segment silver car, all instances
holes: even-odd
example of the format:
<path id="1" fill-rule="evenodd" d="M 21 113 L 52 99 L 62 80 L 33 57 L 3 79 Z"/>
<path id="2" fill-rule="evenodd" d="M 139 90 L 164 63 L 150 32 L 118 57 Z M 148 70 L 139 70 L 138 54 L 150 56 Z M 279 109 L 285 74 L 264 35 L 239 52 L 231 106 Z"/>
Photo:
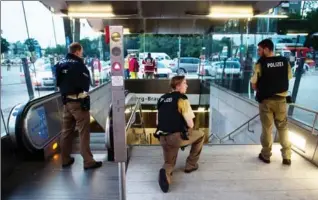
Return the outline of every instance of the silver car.
<path id="1" fill-rule="evenodd" d="M 194 73 L 192 72 L 196 73 L 198 69 L 200 63 L 200 59 L 199 58 L 189 57 L 181 57 L 180 59 L 179 70 L 178 67 L 178 59 L 175 60 L 175 66 L 171 68 L 173 72 L 175 72 L 179 74 Z"/>

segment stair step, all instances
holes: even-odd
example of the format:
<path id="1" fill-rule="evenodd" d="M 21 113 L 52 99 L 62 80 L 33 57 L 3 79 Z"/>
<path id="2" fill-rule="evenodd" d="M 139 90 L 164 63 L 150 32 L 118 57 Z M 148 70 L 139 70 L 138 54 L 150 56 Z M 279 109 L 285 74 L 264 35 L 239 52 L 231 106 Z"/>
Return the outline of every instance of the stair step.
<path id="1" fill-rule="evenodd" d="M 90 147 L 92 151 L 106 151 L 105 142 L 105 133 L 95 133 L 95 132 L 90 134 Z M 80 139 L 78 136 L 75 138 L 74 139 L 72 147 L 72 152 L 75 153 L 79 153 L 80 151 Z"/>

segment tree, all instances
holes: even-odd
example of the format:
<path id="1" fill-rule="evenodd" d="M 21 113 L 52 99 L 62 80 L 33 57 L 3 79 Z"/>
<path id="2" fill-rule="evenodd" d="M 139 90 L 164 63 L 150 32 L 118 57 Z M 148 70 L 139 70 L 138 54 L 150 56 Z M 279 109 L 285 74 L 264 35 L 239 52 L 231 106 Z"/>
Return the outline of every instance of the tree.
<path id="1" fill-rule="evenodd" d="M 29 51 L 31 52 L 35 52 L 37 46 L 38 48 L 39 46 L 39 45 L 38 41 L 33 38 L 28 38 L 30 39 L 26 39 L 24 43 L 28 48 Z"/>
<path id="2" fill-rule="evenodd" d="M 318 33 L 318 25 L 317 21 L 318 17 L 318 8 L 315 9 L 307 13 L 307 15 L 305 19 L 307 22 L 309 26 L 308 27 L 309 31 L 308 32 L 312 34 L 313 33 Z M 318 50 L 318 39 L 316 35 L 315 37 L 308 39 L 307 43 L 309 43 L 305 45 L 311 46 L 316 50 Z"/>
<path id="3" fill-rule="evenodd" d="M 1 37 L 1 54 L 4 53 L 8 52 L 9 51 L 9 47 L 10 45 L 8 41 L 4 38 Z"/>
<path id="4" fill-rule="evenodd" d="M 282 38 L 284 39 L 281 39 L 277 42 L 280 43 L 293 43 L 293 40 L 288 38 Z"/>
<path id="5" fill-rule="evenodd" d="M 25 49 L 26 46 L 22 43 L 19 41 L 15 42 L 17 43 L 13 43 L 13 54 L 16 55 L 20 55 L 24 53 Z"/>
<path id="6" fill-rule="evenodd" d="M 311 12 L 313 7 L 314 8 L 315 8 L 317 4 L 317 1 L 305 1 L 304 0 L 303 5 L 301 12 L 301 16 L 305 16 L 309 13 L 306 12 Z"/>
<path id="7" fill-rule="evenodd" d="M 45 50 L 45 54 L 46 56 L 49 55 L 56 55 L 54 54 L 61 55 L 66 54 L 67 50 L 65 46 L 66 45 L 59 45 L 59 44 L 55 47 L 49 47 Z"/>
<path id="8" fill-rule="evenodd" d="M 82 45 L 84 52 L 84 56 L 88 56 L 92 57 L 96 56 L 99 57 L 100 53 L 98 49 L 98 42 L 99 44 L 98 40 L 100 39 L 96 39 L 90 40 L 89 38 L 85 38 L 83 39 L 82 39 L 78 42 Z"/>

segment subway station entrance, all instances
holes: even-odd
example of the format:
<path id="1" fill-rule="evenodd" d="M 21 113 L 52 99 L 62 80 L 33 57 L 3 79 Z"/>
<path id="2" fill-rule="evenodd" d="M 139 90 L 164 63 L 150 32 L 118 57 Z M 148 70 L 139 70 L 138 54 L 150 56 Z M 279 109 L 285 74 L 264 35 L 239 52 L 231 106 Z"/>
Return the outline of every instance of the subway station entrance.
<path id="1" fill-rule="evenodd" d="M 112 199 L 144 200 L 205 199 L 227 200 L 236 198 L 244 200 L 261 199 L 304 199 L 313 200 L 318 198 L 318 110 L 316 101 L 309 101 L 304 91 L 315 93 L 316 88 L 312 81 L 317 77 L 317 67 L 310 64 L 315 61 L 315 52 L 313 48 L 316 35 L 300 25 L 299 30 L 283 29 L 283 24 L 290 23 L 289 16 L 286 10 L 287 2 L 273 1 L 125 1 L 52 1 L 44 0 L 40 2 L 53 13 L 63 18 L 65 37 L 68 44 L 75 41 L 80 41 L 79 19 L 85 18 L 92 30 L 99 33 L 98 40 L 99 45 L 98 58 L 107 64 L 96 67 L 89 66 L 92 83 L 89 93 L 91 102 L 90 146 L 96 160 L 104 162 L 100 169 L 84 171 L 80 154 L 80 142 L 78 133 L 74 133 L 73 154 L 76 162 L 69 168 L 65 169 L 61 167 L 60 144 L 63 104 L 58 91 L 17 104 L 11 108 L 5 124 L 6 134 L 1 137 L 2 151 L 2 199 Z M 289 84 L 289 92 L 296 102 L 288 105 L 288 123 L 289 135 L 292 146 L 292 166 L 283 166 L 277 130 L 273 129 L 273 155 L 270 164 L 265 164 L 257 159 L 261 149 L 260 138 L 262 131 L 258 105 L 250 81 L 254 65 L 257 61 L 257 43 L 264 38 L 271 38 L 275 44 L 275 54 L 287 57 L 291 63 L 294 75 Z M 163 193 L 158 184 L 158 173 L 164 162 L 162 148 L 153 134 L 156 130 L 157 102 L 161 95 L 168 92 L 170 79 L 177 74 L 185 75 L 188 85 L 187 96 L 195 115 L 194 123 L 196 128 L 204 133 L 204 145 L 199 161 L 199 169 L 189 174 L 184 173 L 185 162 L 191 147 L 180 148 L 169 192 Z M 145 79 L 143 60 L 149 52 L 156 61 L 157 69 L 154 78 Z M 126 63 L 132 58 L 137 60 L 139 67 L 134 78 L 127 73 Z M 29 73 L 29 79 L 25 78 L 32 90 L 32 78 Z M 28 71 L 27 60 L 24 60 L 24 70 Z M 301 31 L 307 31 L 305 36 Z"/>

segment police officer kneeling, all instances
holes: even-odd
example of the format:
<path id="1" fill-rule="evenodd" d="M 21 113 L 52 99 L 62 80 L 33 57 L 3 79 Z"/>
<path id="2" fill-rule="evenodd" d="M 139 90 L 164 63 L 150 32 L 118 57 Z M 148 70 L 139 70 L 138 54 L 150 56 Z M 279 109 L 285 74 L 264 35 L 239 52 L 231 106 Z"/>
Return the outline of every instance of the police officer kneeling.
<path id="1" fill-rule="evenodd" d="M 164 95 L 158 100 L 157 107 L 158 108 L 157 125 L 158 130 L 155 134 L 156 137 L 160 137 L 160 143 L 163 149 L 164 161 L 163 169 L 160 169 L 159 176 L 159 184 L 163 192 L 168 192 L 172 174 L 177 158 L 179 148 L 192 144 L 190 154 L 188 157 L 186 162 L 185 173 L 190 173 L 198 169 L 198 164 L 197 164 L 202 148 L 204 141 L 204 133 L 197 130 L 193 130 L 194 124 L 193 120 L 195 116 L 186 95 L 185 94 L 188 87 L 184 76 L 176 76 L 172 78 L 170 85 L 173 91 Z"/>
<path id="2" fill-rule="evenodd" d="M 292 73 L 290 65 L 286 58 L 281 56 L 274 56 L 273 52 L 274 46 L 273 42 L 269 39 L 265 39 L 258 44 L 258 53 L 261 58 L 260 58 L 255 67 L 253 77 L 252 75 L 251 81 L 253 89 L 257 91 L 256 99 L 259 103 L 259 109 L 262 126 L 262 130 L 261 139 L 262 149 L 259 155 L 259 159 L 266 163 L 270 163 L 271 152 L 272 148 L 272 131 L 273 123 L 275 123 L 279 136 L 280 141 L 282 148 L 281 150 L 283 159 L 283 164 L 287 165 L 291 165 L 291 145 L 288 137 L 287 120 L 287 103 L 286 98 L 288 94 L 289 81 L 292 77 Z"/>
<path id="3" fill-rule="evenodd" d="M 59 88 L 64 106 L 63 115 L 63 124 L 61 138 L 61 143 L 62 167 L 68 167 L 74 163 L 74 158 L 70 156 L 72 149 L 72 140 L 74 136 L 75 127 L 76 125 L 79 132 L 80 142 L 80 151 L 84 161 L 84 169 L 98 168 L 102 166 L 102 162 L 96 162 L 94 159 L 90 149 L 90 112 L 89 114 L 90 106 L 90 99 L 87 93 L 89 91 L 90 81 L 89 72 L 82 59 L 83 49 L 79 43 L 72 43 L 69 47 L 69 52 L 66 57 L 59 62 L 56 66 L 56 75 L 57 85 Z"/>

